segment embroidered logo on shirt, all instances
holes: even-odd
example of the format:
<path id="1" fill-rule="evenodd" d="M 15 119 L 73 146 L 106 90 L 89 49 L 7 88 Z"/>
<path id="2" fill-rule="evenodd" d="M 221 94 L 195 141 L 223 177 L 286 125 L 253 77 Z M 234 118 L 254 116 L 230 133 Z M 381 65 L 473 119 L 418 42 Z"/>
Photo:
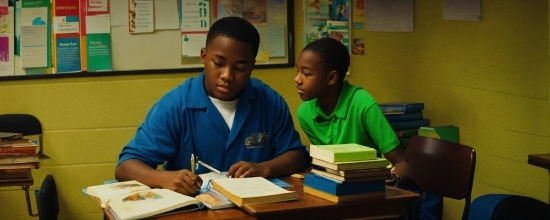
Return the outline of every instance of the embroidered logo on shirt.
<path id="1" fill-rule="evenodd" d="M 257 133 L 253 133 L 248 137 L 246 138 L 245 142 L 245 146 L 248 148 L 260 148 L 264 147 L 268 140 L 268 135 L 264 132 L 261 132 Z"/>

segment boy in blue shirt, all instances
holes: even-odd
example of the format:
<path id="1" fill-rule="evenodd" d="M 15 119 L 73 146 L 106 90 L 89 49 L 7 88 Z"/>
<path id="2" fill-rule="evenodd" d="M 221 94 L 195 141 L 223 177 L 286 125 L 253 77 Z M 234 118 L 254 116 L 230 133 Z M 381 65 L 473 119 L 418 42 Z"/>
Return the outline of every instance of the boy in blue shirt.
<path id="1" fill-rule="evenodd" d="M 296 131 L 287 105 L 281 96 L 267 85 L 258 80 L 250 78 L 258 50 L 260 39 L 257 31 L 254 26 L 244 19 L 236 17 L 226 17 L 215 22 L 209 30 L 206 41 L 206 47 L 201 49 L 201 59 L 205 69 L 198 77 L 189 79 L 166 94 L 154 105 L 137 131 L 135 137 L 122 149 L 115 172 L 116 179 L 120 181 L 136 180 L 154 188 L 166 188 L 187 195 L 194 195 L 203 181 L 196 175 L 210 171 L 201 165 L 196 172 L 192 172 L 190 157 L 194 155 L 200 160 L 221 171 L 227 171 L 229 176 L 238 177 L 247 177 L 251 176 L 272 177 L 283 176 L 302 171 L 311 164 L 305 147 L 301 143 Z M 164 170 L 155 169 L 162 163 Z"/>
<path id="2" fill-rule="evenodd" d="M 296 64 L 298 74 L 295 78 L 296 87 L 303 102 L 298 109 L 297 113 L 300 125 L 312 143 L 316 145 L 354 143 L 376 148 L 380 152 L 394 165 L 393 173 L 403 178 L 405 166 L 403 150 L 399 147 L 399 141 L 380 109 L 375 99 L 366 91 L 359 87 L 351 85 L 344 78 L 350 64 L 350 57 L 347 48 L 338 40 L 330 38 L 322 38 L 307 45 L 302 51 L 297 59 Z"/>

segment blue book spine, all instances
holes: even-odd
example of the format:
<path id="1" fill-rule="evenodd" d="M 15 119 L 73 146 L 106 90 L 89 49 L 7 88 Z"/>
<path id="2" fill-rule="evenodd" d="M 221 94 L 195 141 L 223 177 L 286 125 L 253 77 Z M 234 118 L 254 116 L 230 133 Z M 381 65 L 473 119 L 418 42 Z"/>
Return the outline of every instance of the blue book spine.
<path id="1" fill-rule="evenodd" d="M 422 119 L 418 120 L 402 121 L 393 122 L 389 122 L 390 126 L 395 130 L 401 130 L 406 129 L 417 128 L 430 125 L 430 120 L 428 119 Z"/>
<path id="2" fill-rule="evenodd" d="M 414 102 L 410 102 L 410 103 L 405 102 L 403 103 L 390 103 L 380 104 L 380 107 L 383 113 L 403 113 L 410 112 L 419 111 L 424 109 L 424 103 L 418 102 L 419 103 Z"/>
<path id="3" fill-rule="evenodd" d="M 343 183 L 339 183 L 324 177 L 314 174 L 305 174 L 304 185 L 334 195 L 347 195 L 374 192 L 385 191 L 385 180 L 381 180 L 361 182 Z"/>
<path id="4" fill-rule="evenodd" d="M 421 111 L 416 111 L 418 112 L 413 112 L 402 114 L 385 115 L 386 118 L 388 122 L 400 121 L 404 121 L 413 120 L 423 119 L 423 112 Z"/>

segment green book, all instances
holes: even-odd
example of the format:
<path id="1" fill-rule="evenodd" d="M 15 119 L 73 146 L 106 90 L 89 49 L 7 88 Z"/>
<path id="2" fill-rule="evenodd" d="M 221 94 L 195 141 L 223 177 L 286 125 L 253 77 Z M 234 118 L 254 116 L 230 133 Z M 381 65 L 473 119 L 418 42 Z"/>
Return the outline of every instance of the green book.
<path id="1" fill-rule="evenodd" d="M 337 162 L 359 161 L 368 160 L 372 160 L 377 158 L 376 149 L 365 146 L 357 144 L 336 144 L 334 145 L 310 145 L 310 156 L 318 159 L 332 163 Z"/>
<path id="2" fill-rule="evenodd" d="M 448 126 L 438 126 L 420 127 L 418 130 L 418 135 L 421 136 L 425 136 L 440 139 L 449 141 L 457 143 L 459 143 L 459 134 L 458 127 L 450 125 L 446 125 Z"/>

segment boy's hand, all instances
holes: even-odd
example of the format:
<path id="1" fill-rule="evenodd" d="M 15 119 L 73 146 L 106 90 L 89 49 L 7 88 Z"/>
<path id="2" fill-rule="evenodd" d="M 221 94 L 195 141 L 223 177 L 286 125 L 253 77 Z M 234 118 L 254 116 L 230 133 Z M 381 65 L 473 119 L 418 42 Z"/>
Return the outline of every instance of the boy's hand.
<path id="1" fill-rule="evenodd" d="M 163 188 L 169 189 L 176 192 L 186 195 L 190 196 L 195 195 L 200 188 L 202 184 L 203 180 L 198 176 L 187 169 L 176 171 L 164 171 L 161 177 L 160 182 Z"/>
<path id="2" fill-rule="evenodd" d="M 264 177 L 263 173 L 265 173 L 263 166 L 257 163 L 253 163 L 245 161 L 241 161 L 237 163 L 232 165 L 229 170 L 227 174 L 235 178 L 243 178 L 248 177 L 259 176 Z"/>

